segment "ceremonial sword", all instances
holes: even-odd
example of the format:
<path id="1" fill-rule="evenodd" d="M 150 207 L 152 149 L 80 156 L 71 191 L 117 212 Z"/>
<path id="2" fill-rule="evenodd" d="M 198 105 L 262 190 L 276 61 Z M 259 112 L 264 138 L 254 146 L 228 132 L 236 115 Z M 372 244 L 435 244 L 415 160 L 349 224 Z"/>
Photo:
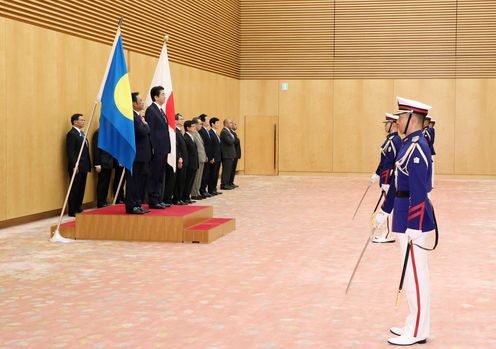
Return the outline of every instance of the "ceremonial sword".
<path id="1" fill-rule="evenodd" d="M 356 264 L 352 273 L 345 291 L 345 294 L 347 294 L 353 280 L 355 274 L 357 270 L 362 258 L 371 239 L 376 229 L 377 228 L 372 228 L 365 244 L 363 248 Z"/>
<path id="2" fill-rule="evenodd" d="M 360 207 L 363 200 L 372 184 L 373 183 L 369 183 L 359 203 L 354 213 L 352 220 L 354 220 L 355 217 Z"/>

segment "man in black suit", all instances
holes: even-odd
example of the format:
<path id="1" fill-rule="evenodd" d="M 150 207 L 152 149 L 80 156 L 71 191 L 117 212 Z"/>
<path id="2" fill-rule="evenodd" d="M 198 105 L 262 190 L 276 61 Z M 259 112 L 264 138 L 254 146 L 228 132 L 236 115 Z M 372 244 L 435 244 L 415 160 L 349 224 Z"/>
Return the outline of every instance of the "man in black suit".
<path id="1" fill-rule="evenodd" d="M 72 129 L 67 133 L 66 140 L 66 149 L 68 161 L 68 167 L 69 177 L 72 178 L 74 169 L 76 172 L 69 196 L 68 201 L 68 215 L 75 218 L 76 213 L 82 212 L 82 205 L 84 197 L 87 175 L 87 173 L 91 171 L 91 163 L 90 159 L 88 141 L 85 140 L 83 149 L 79 163 L 77 167 L 76 166 L 77 159 L 85 136 L 84 132 L 82 131 L 85 121 L 82 114 L 75 114 L 71 116 Z"/>
<path id="2" fill-rule="evenodd" d="M 135 134 L 136 152 L 136 156 L 133 165 L 133 173 L 126 169 L 126 196 L 125 200 L 126 212 L 130 214 L 143 214 L 150 211 L 141 207 L 145 194 L 147 179 L 149 171 L 149 166 L 152 156 L 152 148 L 150 138 L 150 128 L 148 124 L 140 114 L 144 107 L 143 101 L 138 92 L 131 93 L 133 109 Z"/>
<path id="3" fill-rule="evenodd" d="M 184 139 L 186 144 L 188 155 L 188 166 L 186 169 L 186 176 L 185 187 L 182 201 L 188 204 L 195 202 L 191 200 L 190 196 L 197 170 L 199 167 L 199 162 L 198 151 L 195 143 L 194 142 L 193 133 L 197 132 L 196 129 L 196 122 L 190 121 L 189 120 L 184 123 L 185 130 Z"/>
<path id="4" fill-rule="evenodd" d="M 161 86 L 156 86 L 151 89 L 150 93 L 153 103 L 147 109 L 145 113 L 145 118 L 150 128 L 150 137 L 153 149 L 153 154 L 150 166 L 149 186 L 148 191 L 149 207 L 156 209 L 163 209 L 171 205 L 162 202 L 162 184 L 164 179 L 165 169 L 167 162 L 167 157 L 171 150 L 168 122 L 165 113 L 162 108 L 166 101 L 165 89 Z"/>
<path id="5" fill-rule="evenodd" d="M 185 184 L 186 180 L 186 174 L 187 168 L 189 164 L 189 159 L 188 152 L 185 140 L 181 130 L 184 128 L 184 119 L 181 114 L 177 113 L 175 116 L 176 124 L 176 154 L 177 158 L 176 175 L 176 181 L 174 190 L 173 203 L 175 205 L 184 205 L 187 203 L 183 202 Z"/>
<path id="6" fill-rule="evenodd" d="M 209 120 L 210 128 L 209 132 L 212 146 L 213 162 L 209 166 L 209 177 L 208 192 L 212 195 L 218 195 L 223 193 L 217 191 L 217 184 L 219 175 L 221 159 L 221 141 L 217 131 L 220 125 L 220 120 L 215 117 Z"/>
<path id="7" fill-rule="evenodd" d="M 221 142 L 222 164 L 221 189 L 226 190 L 230 190 L 235 188 L 230 185 L 230 181 L 232 173 L 234 160 L 236 158 L 235 141 L 234 135 L 231 133 L 230 129 L 232 126 L 232 121 L 229 119 L 225 119 L 223 123 L 224 127 L 221 132 L 220 136 Z"/>
<path id="8" fill-rule="evenodd" d="M 202 177 L 199 191 L 200 195 L 205 198 L 213 196 L 207 192 L 207 187 L 209 180 L 210 166 L 214 163 L 212 145 L 212 141 L 209 133 L 207 128 L 209 124 L 208 121 L 208 117 L 206 114 L 202 114 L 198 117 L 202 124 L 202 128 L 198 131 L 203 141 L 205 152 L 207 157 L 207 161 L 203 169 Z"/>
<path id="9" fill-rule="evenodd" d="M 99 128 L 94 133 L 92 138 L 93 162 L 94 168 L 98 175 L 97 185 L 96 189 L 97 197 L 97 207 L 99 208 L 104 207 L 109 205 L 107 201 L 107 196 L 110 184 L 111 176 L 114 165 L 114 158 L 110 154 L 103 150 L 98 148 L 98 144 Z M 115 177 L 114 182 L 115 184 Z"/>
<path id="10" fill-rule="evenodd" d="M 233 169 L 231 173 L 231 177 L 229 183 L 233 188 L 235 188 L 240 187 L 234 183 L 234 180 L 236 172 L 238 160 L 241 158 L 241 150 L 240 141 L 238 137 L 236 132 L 237 128 L 237 123 L 233 120 L 232 125 L 230 130 L 233 135 L 235 139 L 235 140 L 234 144 L 236 152 L 236 156 L 233 162 Z"/>

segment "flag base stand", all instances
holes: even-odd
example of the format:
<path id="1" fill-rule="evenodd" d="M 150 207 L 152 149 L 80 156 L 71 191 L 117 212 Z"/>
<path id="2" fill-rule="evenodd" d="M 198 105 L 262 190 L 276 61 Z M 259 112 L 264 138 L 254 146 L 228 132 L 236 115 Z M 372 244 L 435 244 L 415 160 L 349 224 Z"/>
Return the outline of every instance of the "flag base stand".
<path id="1" fill-rule="evenodd" d="M 54 231 L 54 233 L 52 237 L 51 237 L 49 241 L 54 242 L 65 243 L 69 243 L 74 241 L 74 240 L 63 237 L 60 233 L 58 229 Z"/>

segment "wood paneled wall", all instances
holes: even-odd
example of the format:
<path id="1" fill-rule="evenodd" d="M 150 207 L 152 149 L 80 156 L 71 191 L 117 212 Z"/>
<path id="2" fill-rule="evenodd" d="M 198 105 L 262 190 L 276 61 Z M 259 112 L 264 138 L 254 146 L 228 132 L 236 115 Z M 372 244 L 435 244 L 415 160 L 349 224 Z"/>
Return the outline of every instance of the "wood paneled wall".
<path id="1" fill-rule="evenodd" d="M 0 170 L 2 174 L 0 178 L 0 222 L 11 219 L 61 208 L 68 183 L 65 150 L 65 136 L 70 127 L 70 116 L 76 112 L 82 112 L 88 119 L 99 88 L 110 50 L 108 45 L 13 20 L 0 17 L 0 124 Z M 182 112 L 187 119 L 205 112 L 212 116 L 236 118 L 239 114 L 239 80 L 179 64 L 172 63 L 171 68 L 176 110 Z M 132 89 L 146 94 L 154 71 L 157 58 L 126 50 Z M 92 173 L 88 178 L 85 203 L 95 200 L 96 174 Z M 97 110 L 92 130 L 98 126 L 99 108 Z"/>
<path id="2" fill-rule="evenodd" d="M 496 2 L 477 0 L 332 0 L 323 1 L 260 0 L 241 0 L 241 79 L 383 79 L 496 78 L 496 41 L 493 36 L 496 29 Z"/>
<path id="3" fill-rule="evenodd" d="M 106 44 L 111 44 L 115 34 L 118 18 L 122 16 L 124 20 L 123 31 L 123 43 L 125 49 L 158 57 L 163 41 L 166 32 L 171 38 L 168 49 L 169 58 L 174 62 L 227 76 L 238 78 L 239 72 L 239 0 L 167 1 L 150 2 L 146 1 L 80 0 L 0 0 L 0 15 Z"/>
<path id="4" fill-rule="evenodd" d="M 493 154 L 496 146 L 496 114 L 496 101 L 493 97 L 496 93 L 496 79 L 456 80 L 452 79 L 410 80 L 371 79 L 367 80 L 351 80 L 241 80 L 240 109 L 241 115 L 278 115 L 280 124 L 279 169 L 281 173 L 324 173 L 366 173 L 374 171 L 379 159 L 379 147 L 385 136 L 382 123 L 385 112 L 396 110 L 396 95 L 417 99 L 433 106 L 432 114 L 436 121 L 436 172 L 440 174 L 461 175 L 496 175 L 496 159 Z M 281 82 L 289 83 L 288 91 L 281 91 Z"/>

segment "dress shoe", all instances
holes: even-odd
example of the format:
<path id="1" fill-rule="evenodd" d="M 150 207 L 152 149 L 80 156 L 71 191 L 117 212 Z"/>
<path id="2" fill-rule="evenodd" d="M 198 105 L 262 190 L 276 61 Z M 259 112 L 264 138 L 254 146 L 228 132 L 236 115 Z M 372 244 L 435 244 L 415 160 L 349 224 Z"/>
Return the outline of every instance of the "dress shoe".
<path id="1" fill-rule="evenodd" d="M 167 208 L 159 203 L 155 204 L 149 204 L 149 208 L 154 209 L 163 209 Z"/>
<path id="2" fill-rule="evenodd" d="M 174 201 L 173 204 L 177 206 L 185 205 L 185 203 L 183 201 L 179 200 L 178 201 Z"/>
<path id="3" fill-rule="evenodd" d="M 74 213 L 69 213 L 68 216 L 70 217 L 74 217 L 77 215 Z"/>
<path id="4" fill-rule="evenodd" d="M 197 202 L 189 199 L 185 201 L 184 201 L 187 205 L 192 204 Z"/>
<path id="5" fill-rule="evenodd" d="M 395 337 L 389 339 L 388 342 L 389 344 L 401 346 L 409 346 L 415 344 L 425 344 L 427 340 L 426 338 L 418 337 L 414 337 L 406 335 L 403 335 Z"/>
<path id="6" fill-rule="evenodd" d="M 372 239 L 372 243 L 394 243 L 395 241 L 395 239 L 390 237 L 387 238 L 382 236 L 376 236 Z"/>
<path id="7" fill-rule="evenodd" d="M 202 200 L 205 199 L 201 196 L 192 196 L 191 198 L 195 200 Z"/>
<path id="8" fill-rule="evenodd" d="M 168 203 L 162 202 L 161 204 L 165 206 L 167 208 L 173 205 L 171 204 L 173 203 Z"/>
<path id="9" fill-rule="evenodd" d="M 81 207 L 77 209 L 76 212 L 76 213 L 80 213 L 84 211 L 83 210 Z"/>
<path id="10" fill-rule="evenodd" d="M 398 336 L 401 336 L 403 333 L 403 328 L 397 327 L 391 327 L 390 330 L 390 332 Z"/>
<path id="11" fill-rule="evenodd" d="M 234 188 L 238 188 L 239 186 L 233 183 L 229 184 L 229 185 Z"/>
<path id="12" fill-rule="evenodd" d="M 110 204 L 106 202 L 104 203 L 97 204 L 97 208 L 101 208 L 106 207 L 110 205 Z"/>
<path id="13" fill-rule="evenodd" d="M 225 190 L 232 190 L 233 188 L 229 186 L 221 186 L 220 189 Z"/>
<path id="14" fill-rule="evenodd" d="M 221 195 L 224 193 L 216 191 L 215 194 L 216 195 Z"/>
<path id="15" fill-rule="evenodd" d="M 142 210 L 143 213 L 147 213 L 151 212 L 151 211 L 142 207 L 138 207 Z"/>
<path id="16" fill-rule="evenodd" d="M 204 193 L 200 195 L 203 196 L 201 197 L 208 198 L 214 196 L 208 193 Z"/>
<path id="17" fill-rule="evenodd" d="M 125 203 L 124 200 L 120 199 L 119 198 L 116 202 L 116 204 L 124 204 Z"/>
<path id="18" fill-rule="evenodd" d="M 146 213 L 141 209 L 143 208 L 137 207 L 133 207 L 132 210 L 126 210 L 126 213 L 129 214 L 142 214 Z"/>

